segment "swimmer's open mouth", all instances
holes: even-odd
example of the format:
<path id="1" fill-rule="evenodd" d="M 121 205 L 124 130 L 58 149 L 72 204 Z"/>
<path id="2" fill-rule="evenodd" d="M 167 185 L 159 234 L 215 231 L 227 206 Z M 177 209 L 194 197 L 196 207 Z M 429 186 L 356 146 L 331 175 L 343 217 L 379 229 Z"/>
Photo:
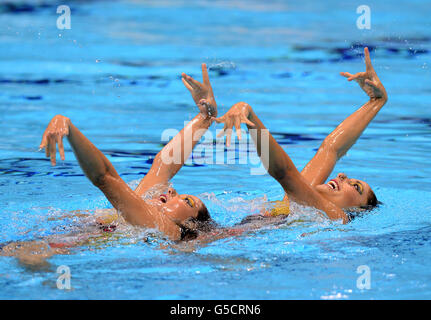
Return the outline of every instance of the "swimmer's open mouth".
<path id="1" fill-rule="evenodd" d="M 161 202 L 166 203 L 167 201 L 167 196 L 163 194 L 162 194 L 159 199 L 160 199 Z"/>
<path id="2" fill-rule="evenodd" d="M 330 180 L 327 184 L 329 187 L 336 191 L 339 191 L 339 187 L 338 183 L 335 179 L 331 179 L 333 180 Z"/>

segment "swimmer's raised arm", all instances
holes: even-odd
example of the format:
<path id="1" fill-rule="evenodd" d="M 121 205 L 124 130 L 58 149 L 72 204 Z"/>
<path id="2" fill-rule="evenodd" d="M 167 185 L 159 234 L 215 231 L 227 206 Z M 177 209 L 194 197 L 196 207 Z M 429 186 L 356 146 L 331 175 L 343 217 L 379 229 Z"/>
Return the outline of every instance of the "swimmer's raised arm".
<path id="1" fill-rule="evenodd" d="M 331 202 L 322 197 L 302 176 L 294 164 L 291 159 L 266 128 L 248 103 L 241 102 L 234 105 L 224 116 L 215 119 L 216 122 L 225 124 L 223 132 L 228 135 L 228 140 L 234 125 L 239 135 L 241 123 L 246 123 L 247 126 L 256 146 L 257 152 L 269 174 L 278 181 L 288 195 L 298 202 L 312 206 L 325 212 L 331 220 L 337 220 L 342 219 L 343 223 L 348 222 L 348 218 L 344 211 Z"/>
<path id="2" fill-rule="evenodd" d="M 371 99 L 355 112 L 347 118 L 331 133 L 326 137 L 316 154 L 304 168 L 301 173 L 305 178 L 308 181 L 313 185 L 323 184 L 331 173 L 336 163 L 354 144 L 368 125 L 377 114 L 387 101 L 387 94 L 385 89 L 378 77 L 371 63 L 368 47 L 364 51 L 366 68 L 366 72 L 360 72 L 354 75 L 346 72 L 339 73 L 348 79 L 348 81 L 355 80 Z"/>
<path id="3" fill-rule="evenodd" d="M 149 171 L 139 184 L 135 192 L 140 195 L 144 194 L 152 185 L 167 183 L 182 167 L 190 155 L 193 149 L 208 129 L 213 121 L 211 117 L 217 117 L 217 106 L 209 79 L 207 68 L 205 64 L 202 64 L 203 84 L 184 73 L 182 75 L 182 81 L 191 94 L 200 111 L 161 151 L 157 154 Z"/>
<path id="4" fill-rule="evenodd" d="M 159 213 L 146 204 L 121 178 L 111 163 L 72 123 L 69 118 L 59 115 L 52 119 L 43 135 L 40 148 L 45 148 L 47 157 L 51 157 L 51 163 L 55 166 L 56 150 L 56 143 L 58 144 L 60 155 L 64 161 L 64 149 L 62 139 L 66 136 L 83 171 L 90 181 L 101 190 L 112 205 L 121 212 L 126 221 L 132 224 L 144 226 L 150 228 L 157 228 L 173 239 L 179 239 L 181 235 L 180 230 L 176 223 L 171 220 L 166 216 Z"/>

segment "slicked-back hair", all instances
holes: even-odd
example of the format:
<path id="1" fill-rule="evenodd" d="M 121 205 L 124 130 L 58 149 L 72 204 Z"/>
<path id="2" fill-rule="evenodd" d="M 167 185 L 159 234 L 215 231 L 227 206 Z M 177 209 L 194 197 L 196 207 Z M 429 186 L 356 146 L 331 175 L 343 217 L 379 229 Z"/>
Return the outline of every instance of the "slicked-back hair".
<path id="1" fill-rule="evenodd" d="M 180 225 L 181 231 L 181 240 L 186 241 L 196 239 L 200 233 L 204 233 L 210 231 L 216 227 L 216 223 L 212 220 L 208 210 L 206 206 L 202 202 L 202 206 L 199 210 L 196 218 L 192 217 L 187 219 Z"/>

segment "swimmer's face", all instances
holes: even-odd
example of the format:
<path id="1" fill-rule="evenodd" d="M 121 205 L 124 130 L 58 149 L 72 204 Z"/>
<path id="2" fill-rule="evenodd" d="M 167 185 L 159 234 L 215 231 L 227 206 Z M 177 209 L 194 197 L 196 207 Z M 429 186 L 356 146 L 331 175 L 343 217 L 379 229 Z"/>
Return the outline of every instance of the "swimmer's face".
<path id="1" fill-rule="evenodd" d="M 316 189 L 326 198 L 340 207 L 344 209 L 356 207 L 366 206 L 368 202 L 368 198 L 371 191 L 371 187 L 365 182 L 360 180 L 354 179 L 350 179 L 343 173 L 339 173 L 335 179 L 331 179 L 327 184 L 323 184 L 316 186 Z"/>
<path id="2" fill-rule="evenodd" d="M 203 202 L 198 198 L 194 196 L 185 194 L 178 195 L 174 188 L 169 188 L 167 193 L 161 195 L 157 198 L 151 200 L 151 203 L 157 207 L 164 214 L 168 215 L 171 219 L 177 223 L 181 223 L 187 219 L 191 217 L 196 218 L 200 209 L 204 206 Z"/>

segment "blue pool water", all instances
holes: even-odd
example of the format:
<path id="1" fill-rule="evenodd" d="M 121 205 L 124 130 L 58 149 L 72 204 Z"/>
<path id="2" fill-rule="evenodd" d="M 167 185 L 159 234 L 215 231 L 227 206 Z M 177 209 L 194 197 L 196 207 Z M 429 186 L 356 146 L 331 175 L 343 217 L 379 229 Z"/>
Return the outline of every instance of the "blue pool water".
<path id="1" fill-rule="evenodd" d="M 168 128 L 180 129 L 198 110 L 180 80 L 181 71 L 200 78 L 200 63 L 205 62 L 211 69 L 210 75 L 221 115 L 236 101 L 248 101 L 300 169 L 311 158 L 324 137 L 367 99 L 357 85 L 339 76 L 339 71 L 358 72 L 365 68 L 360 54 L 364 45 L 369 46 L 374 65 L 389 94 L 389 101 L 348 154 L 337 164 L 334 173 L 342 172 L 370 183 L 383 205 L 372 213 L 344 226 L 318 218 L 311 211 L 300 208 L 282 224 L 196 247 L 173 245 L 147 230 L 123 225 L 115 233 L 103 234 L 87 244 L 70 250 L 69 254 L 52 256 L 43 264 L 26 264 L 12 257 L 0 257 L 0 299 L 431 299 L 431 169 L 429 155 L 431 150 L 430 79 L 431 51 L 430 1 L 375 2 L 371 6 L 371 30 L 359 30 L 356 26 L 358 2 L 258 1 L 67 1 L 72 11 L 71 30 L 56 29 L 58 1 L 8 1 L 0 3 L 0 229 L 0 243 L 79 233 L 92 227 L 95 209 L 109 208 L 108 200 L 85 178 L 67 143 L 65 161 L 53 167 L 37 148 L 46 125 L 53 116 L 59 113 L 69 117 L 108 157 L 122 177 L 133 187 L 149 169 L 152 157 L 161 149 L 161 133 Z M 250 165 L 234 164 L 187 165 L 172 181 L 178 192 L 199 195 L 207 205 L 214 219 L 222 225 L 231 226 L 258 209 L 264 195 L 270 200 L 280 199 L 284 191 L 270 176 L 250 175 Z M 72 290 L 58 290 L 56 268 L 62 265 L 70 267 Z M 357 285 L 359 266 L 367 266 L 371 273 L 371 289 L 360 289 Z M 71 210 L 90 210 L 81 217 L 71 216 Z"/>

